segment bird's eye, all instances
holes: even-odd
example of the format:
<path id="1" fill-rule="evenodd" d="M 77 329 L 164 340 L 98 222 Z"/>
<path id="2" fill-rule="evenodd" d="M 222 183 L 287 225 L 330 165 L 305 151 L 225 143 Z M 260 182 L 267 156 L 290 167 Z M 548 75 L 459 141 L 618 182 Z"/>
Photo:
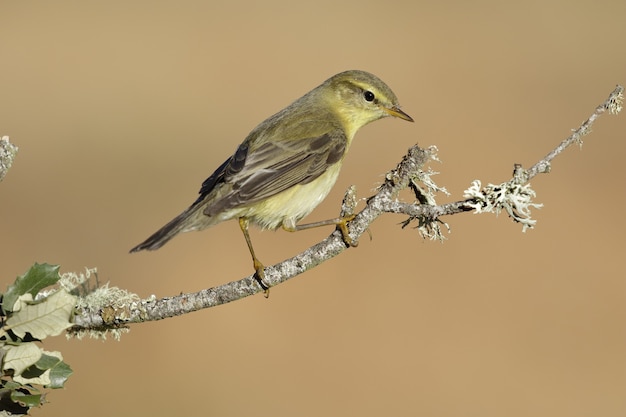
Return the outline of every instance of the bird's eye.
<path id="1" fill-rule="evenodd" d="M 374 101 L 375 97 L 374 93 L 373 93 L 370 91 L 365 91 L 364 93 L 364 97 L 366 101 L 370 102 Z"/>

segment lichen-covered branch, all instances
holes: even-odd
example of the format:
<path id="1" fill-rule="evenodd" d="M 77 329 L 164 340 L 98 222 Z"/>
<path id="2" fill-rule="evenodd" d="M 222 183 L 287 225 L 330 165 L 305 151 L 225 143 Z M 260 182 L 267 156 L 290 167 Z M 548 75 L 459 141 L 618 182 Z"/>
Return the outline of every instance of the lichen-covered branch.
<path id="1" fill-rule="evenodd" d="M 617 86 L 604 103 L 597 107 L 592 115 L 566 139 L 527 171 L 515 164 L 512 180 L 498 185 L 489 184 L 483 187 L 476 179 L 465 193 L 465 200 L 438 205 L 434 202 L 436 193 L 447 193 L 444 188 L 438 187 L 431 178 L 434 173 L 424 168 L 428 162 L 437 159 L 435 146 L 425 149 L 416 146 L 411 147 L 398 166 L 387 174 L 384 182 L 378 189 L 376 194 L 368 199 L 366 205 L 348 225 L 350 237 L 356 242 L 376 218 L 385 213 L 391 213 L 407 215 L 407 219 L 402 223 L 403 227 L 415 222 L 421 234 L 432 239 L 442 239 L 440 217 L 469 211 L 498 213 L 504 211 L 515 221 L 522 223 L 524 230 L 533 226 L 535 222 L 530 216 L 530 209 L 541 205 L 532 201 L 535 195 L 528 181 L 539 173 L 549 172 L 550 162 L 565 149 L 574 143 L 581 143 L 581 138 L 590 131 L 591 126 L 600 115 L 607 111 L 614 114 L 622 109 L 623 87 Z M 159 299 L 153 297 L 141 300 L 136 296 L 115 288 L 102 288 L 98 297 L 85 297 L 77 309 L 70 334 L 80 335 L 86 332 L 99 332 L 121 328 L 131 323 L 163 319 L 231 302 L 264 291 L 252 275 L 242 279 L 197 292 Z M 343 252 L 347 247 L 339 232 L 334 232 L 329 237 L 296 256 L 265 269 L 265 280 L 271 287 L 294 277 Z M 356 191 L 351 187 L 346 194 L 342 206 L 342 215 L 353 214 L 356 204 Z M 398 201 L 398 194 L 407 187 L 415 194 L 415 202 L 410 203 Z M 108 296 L 108 291 L 114 291 L 114 295 Z"/>

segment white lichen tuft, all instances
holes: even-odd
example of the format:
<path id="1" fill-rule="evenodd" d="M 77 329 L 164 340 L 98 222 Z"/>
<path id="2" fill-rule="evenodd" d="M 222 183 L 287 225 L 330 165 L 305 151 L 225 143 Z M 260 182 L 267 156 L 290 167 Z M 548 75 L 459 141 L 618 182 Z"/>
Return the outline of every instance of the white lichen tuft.
<path id="1" fill-rule="evenodd" d="M 617 114 L 622 110 L 622 106 L 624 97 L 623 94 L 623 90 L 621 90 L 618 94 L 612 95 L 609 100 L 607 107 L 610 114 Z"/>
<path id="2" fill-rule="evenodd" d="M 451 230 L 448 224 L 438 219 L 426 221 L 424 218 L 420 218 L 419 221 L 418 226 L 416 226 L 417 230 L 424 239 L 435 240 L 442 242 L 447 239 L 444 235 L 442 229 L 442 224 L 446 229 L 449 234 Z"/>
<path id="3" fill-rule="evenodd" d="M 104 306 L 110 307 L 118 311 L 122 311 L 130 306 L 135 306 L 135 303 L 140 302 L 140 298 L 138 295 L 116 287 L 109 287 L 108 282 L 87 294 L 79 298 L 77 306 L 78 309 L 88 309 L 101 308 Z M 125 319 L 122 315 L 119 319 Z"/>
<path id="4" fill-rule="evenodd" d="M 66 338 L 69 339 L 76 338 L 74 339 L 81 340 L 87 336 L 92 339 L 106 341 L 109 335 L 116 341 L 120 341 L 122 334 L 129 333 L 131 329 L 122 327 L 120 328 L 114 328 L 103 330 L 78 330 L 78 331 L 70 329 L 70 331 L 66 333 Z"/>
<path id="5" fill-rule="evenodd" d="M 449 196 L 450 194 L 445 187 L 441 187 L 436 184 L 432 178 L 433 174 L 434 176 L 440 173 L 429 168 L 428 171 L 420 171 L 416 179 L 425 185 L 426 189 L 424 193 L 425 196 L 434 203 L 436 193 L 442 193 Z"/>
<path id="6" fill-rule="evenodd" d="M 440 173 L 429 167 L 426 171 L 419 169 L 411 176 L 409 187 L 414 193 L 417 200 L 416 204 L 427 205 L 437 205 L 436 198 L 437 193 L 442 193 L 449 196 L 450 194 L 445 187 L 441 187 L 436 184 L 432 177 Z M 421 216 L 412 216 L 400 224 L 404 228 L 414 221 L 419 222 L 415 227 L 424 239 L 444 241 L 446 238 L 443 233 L 442 228 L 442 224 L 450 233 L 450 228 L 448 224 L 438 219 L 423 215 Z M 437 155 L 438 150 L 436 146 L 431 146 L 427 149 L 431 161 L 441 162 Z"/>
<path id="7" fill-rule="evenodd" d="M 92 277 L 95 278 L 95 285 L 97 288 L 97 268 L 85 268 L 85 272 L 75 273 L 77 272 L 66 272 L 60 275 L 59 285 L 67 291 L 77 295 L 89 293 L 88 282 Z"/>
<path id="8" fill-rule="evenodd" d="M 97 282 L 97 268 L 86 268 L 84 273 L 78 273 L 70 272 L 62 274 L 59 283 L 61 287 L 78 296 L 76 310 L 99 311 L 104 308 L 115 322 L 123 323 L 133 309 L 137 308 L 141 300 L 138 295 L 116 287 L 111 287 L 106 283 L 101 285 Z M 81 339 L 86 336 L 92 338 L 104 340 L 110 335 L 116 340 L 120 339 L 121 335 L 129 330 L 123 327 L 116 328 L 81 330 L 70 329 L 67 334 L 68 338 L 74 337 Z M 94 281 L 93 285 L 89 284 Z"/>
<path id="9" fill-rule="evenodd" d="M 0 139 L 0 182 L 11 167 L 15 157 L 18 151 L 18 147 L 12 144 L 9 140 L 9 136 L 2 136 Z"/>
<path id="10" fill-rule="evenodd" d="M 588 125 L 583 124 L 580 128 L 576 129 L 572 129 L 572 139 L 573 137 L 575 143 L 579 145 L 579 149 L 582 150 L 583 144 L 583 137 L 586 136 L 592 132 L 591 127 L 592 126 Z"/>
<path id="11" fill-rule="evenodd" d="M 464 197 L 473 200 L 467 204 L 474 209 L 475 213 L 492 212 L 498 215 L 501 211 L 505 211 L 515 222 L 521 223 L 523 232 L 535 226 L 536 220 L 531 219 L 531 208 L 541 208 L 543 204 L 533 203 L 532 200 L 536 194 L 529 184 L 521 184 L 513 180 L 498 185 L 490 184 L 483 188 L 479 180 L 474 180 L 469 188 L 464 193 Z"/>

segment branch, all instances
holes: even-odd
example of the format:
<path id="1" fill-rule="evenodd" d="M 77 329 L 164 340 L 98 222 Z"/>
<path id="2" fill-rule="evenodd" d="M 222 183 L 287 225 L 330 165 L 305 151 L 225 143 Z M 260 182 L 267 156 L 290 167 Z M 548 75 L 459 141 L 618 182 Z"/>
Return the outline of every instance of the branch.
<path id="1" fill-rule="evenodd" d="M 435 204 L 434 194 L 438 192 L 448 193 L 443 188 L 437 187 L 430 177 L 434 172 L 422 168 L 432 160 L 437 160 L 435 147 L 424 149 L 417 146 L 412 146 L 396 168 L 387 174 L 384 182 L 378 189 L 376 194 L 368 199 L 366 205 L 349 224 L 350 236 L 355 242 L 382 213 L 404 214 L 410 216 L 402 223 L 404 227 L 415 221 L 421 234 L 425 237 L 442 239 L 440 217 L 470 211 L 506 211 L 514 220 L 523 224 L 523 230 L 533 226 L 535 221 L 530 218 L 530 208 L 541 206 L 532 202 L 534 192 L 527 182 L 539 173 L 549 173 L 551 161 L 565 149 L 575 143 L 581 144 L 582 137 L 590 132 L 590 128 L 598 117 L 606 111 L 615 114 L 621 110 L 623 97 L 623 87 L 617 86 L 604 103 L 597 107 L 592 115 L 577 129 L 554 149 L 529 169 L 525 170 L 519 165 L 515 165 L 514 174 L 511 180 L 499 185 L 488 184 L 485 188 L 480 186 L 480 181 L 475 181 L 465 193 L 467 199 L 440 205 Z M 130 323 L 158 320 L 228 303 L 263 291 L 254 276 L 250 275 L 242 279 L 197 292 L 159 299 L 154 297 L 143 300 L 132 294 L 122 295 L 120 289 L 103 287 L 96 290 L 97 296 L 90 294 L 86 296 L 78 307 L 70 334 L 79 335 L 86 331 L 100 331 L 126 327 Z M 347 249 L 340 232 L 336 231 L 327 238 L 296 256 L 265 269 L 265 280 L 272 286 L 282 283 L 340 254 Z M 356 191 L 351 187 L 347 192 L 342 205 L 342 216 L 352 214 L 356 204 Z M 398 194 L 407 187 L 415 193 L 416 203 L 406 203 L 397 200 Z"/>

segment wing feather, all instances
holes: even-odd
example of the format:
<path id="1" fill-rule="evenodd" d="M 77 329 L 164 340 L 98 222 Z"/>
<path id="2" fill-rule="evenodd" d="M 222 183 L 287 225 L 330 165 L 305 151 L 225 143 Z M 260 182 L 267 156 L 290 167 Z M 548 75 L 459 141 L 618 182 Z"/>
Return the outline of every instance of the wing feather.
<path id="1" fill-rule="evenodd" d="M 342 131 L 338 129 L 329 133 L 286 143 L 278 141 L 267 142 L 258 147 L 251 153 L 245 141 L 232 157 L 226 161 L 203 183 L 197 203 L 211 197 L 213 191 L 219 189 L 227 191 L 213 200 L 204 210 L 205 214 L 211 216 L 232 208 L 248 205 L 269 198 L 298 184 L 305 184 L 316 179 L 326 171 L 328 167 L 338 162 L 346 151 L 347 139 Z"/>

